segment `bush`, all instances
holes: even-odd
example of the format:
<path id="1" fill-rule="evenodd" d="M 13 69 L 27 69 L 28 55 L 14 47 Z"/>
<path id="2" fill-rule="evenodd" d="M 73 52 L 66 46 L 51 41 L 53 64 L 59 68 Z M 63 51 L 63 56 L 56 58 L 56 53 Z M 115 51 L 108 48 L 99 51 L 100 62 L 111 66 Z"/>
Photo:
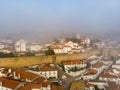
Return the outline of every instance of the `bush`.
<path id="1" fill-rule="evenodd" d="M 45 55 L 55 55 L 55 54 L 54 50 L 49 47 L 47 51 L 46 50 Z"/>
<path id="2" fill-rule="evenodd" d="M 31 52 L 27 52 L 26 51 L 25 56 L 35 56 L 35 54 Z"/>

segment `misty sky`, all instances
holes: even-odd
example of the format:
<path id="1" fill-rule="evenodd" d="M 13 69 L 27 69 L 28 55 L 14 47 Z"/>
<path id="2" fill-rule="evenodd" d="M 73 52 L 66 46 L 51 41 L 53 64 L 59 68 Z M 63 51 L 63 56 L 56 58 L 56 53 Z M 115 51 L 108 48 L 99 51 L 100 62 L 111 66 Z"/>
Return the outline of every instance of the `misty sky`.
<path id="1" fill-rule="evenodd" d="M 0 0 L 0 38 L 5 37 L 9 38 L 13 37 L 38 40 L 43 40 L 52 37 L 56 37 L 61 35 L 65 33 L 92 33 L 100 35 L 108 35 L 108 36 L 112 35 L 120 38 L 119 33 L 120 35 L 120 0 Z"/>

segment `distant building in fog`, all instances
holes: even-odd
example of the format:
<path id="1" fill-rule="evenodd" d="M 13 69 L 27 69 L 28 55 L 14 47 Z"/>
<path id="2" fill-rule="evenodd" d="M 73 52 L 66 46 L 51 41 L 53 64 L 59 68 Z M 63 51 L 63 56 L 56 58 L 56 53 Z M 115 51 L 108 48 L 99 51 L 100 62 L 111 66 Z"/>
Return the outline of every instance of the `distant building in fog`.
<path id="1" fill-rule="evenodd" d="M 15 43 L 15 52 L 25 52 L 26 50 L 26 41 L 25 41 L 21 39 L 16 42 Z"/>
<path id="2" fill-rule="evenodd" d="M 2 49 L 6 46 L 4 44 L 0 43 L 0 49 Z"/>
<path id="3" fill-rule="evenodd" d="M 28 50 L 36 52 L 40 51 L 42 49 L 42 45 L 41 45 L 37 43 L 34 43 L 30 44 L 27 46 Z"/>

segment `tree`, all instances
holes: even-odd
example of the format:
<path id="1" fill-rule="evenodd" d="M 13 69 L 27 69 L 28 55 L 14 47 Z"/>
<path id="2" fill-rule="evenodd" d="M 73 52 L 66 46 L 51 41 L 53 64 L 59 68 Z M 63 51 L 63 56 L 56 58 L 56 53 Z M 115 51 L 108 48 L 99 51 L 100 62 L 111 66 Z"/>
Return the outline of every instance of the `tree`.
<path id="1" fill-rule="evenodd" d="M 80 43 L 81 41 L 81 40 L 73 37 L 71 38 L 66 38 L 67 41 L 71 41 L 75 43 Z"/>
<path id="2" fill-rule="evenodd" d="M 54 39 L 55 44 L 56 43 L 59 43 L 59 40 L 58 39 Z"/>
<path id="3" fill-rule="evenodd" d="M 49 47 L 47 51 L 46 50 L 45 55 L 55 55 L 55 54 L 54 50 Z"/>

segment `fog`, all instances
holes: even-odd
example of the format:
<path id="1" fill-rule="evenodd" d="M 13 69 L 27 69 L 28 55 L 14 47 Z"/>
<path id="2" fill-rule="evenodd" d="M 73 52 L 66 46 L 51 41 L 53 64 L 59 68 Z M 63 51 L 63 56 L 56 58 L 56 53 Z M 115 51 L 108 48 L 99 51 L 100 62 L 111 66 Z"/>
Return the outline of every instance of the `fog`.
<path id="1" fill-rule="evenodd" d="M 93 35 L 102 37 L 115 39 L 119 39 L 120 37 L 119 32 L 120 34 L 120 1 L 118 0 L 0 0 L 0 38 L 7 38 L 12 39 L 21 38 L 29 40 L 43 41 L 55 38 L 61 37 L 66 35 L 70 35 L 79 33 L 80 34 Z"/>

